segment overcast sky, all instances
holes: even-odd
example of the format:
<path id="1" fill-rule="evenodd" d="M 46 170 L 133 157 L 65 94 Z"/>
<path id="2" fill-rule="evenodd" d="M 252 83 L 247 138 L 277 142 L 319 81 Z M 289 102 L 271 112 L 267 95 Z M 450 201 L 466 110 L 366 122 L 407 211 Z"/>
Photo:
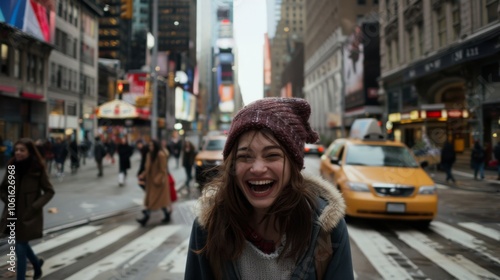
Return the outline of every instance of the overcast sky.
<path id="1" fill-rule="evenodd" d="M 263 53 L 264 35 L 266 31 L 267 24 L 266 19 L 266 0 L 234 0 L 234 36 L 237 44 L 239 64 L 238 67 L 239 83 L 245 105 L 257 99 L 262 98 L 263 94 Z"/>

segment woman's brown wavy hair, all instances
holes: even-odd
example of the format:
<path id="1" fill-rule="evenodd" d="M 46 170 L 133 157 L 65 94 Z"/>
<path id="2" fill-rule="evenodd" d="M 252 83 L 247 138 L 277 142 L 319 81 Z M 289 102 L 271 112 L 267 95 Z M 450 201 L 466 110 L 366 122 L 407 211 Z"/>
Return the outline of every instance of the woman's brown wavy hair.
<path id="1" fill-rule="evenodd" d="M 27 149 L 29 153 L 29 155 L 28 159 L 32 161 L 32 165 L 29 167 L 33 170 L 39 171 L 41 170 L 45 170 L 45 161 L 42 156 L 41 156 L 32 139 L 28 138 L 20 138 L 19 140 L 15 142 L 13 146 L 14 148 L 14 152 L 15 154 L 15 147 L 19 144 L 20 144 L 24 145 Z M 8 165 L 14 164 L 16 160 L 15 159 L 15 155 L 13 155 L 11 159 L 9 160 Z"/>
<path id="2" fill-rule="evenodd" d="M 208 218 L 204 226 L 207 233 L 207 242 L 203 248 L 197 252 L 206 256 L 210 263 L 215 275 L 216 279 L 222 279 L 225 263 L 236 260 L 241 254 L 245 245 L 244 231 L 254 210 L 236 183 L 235 176 L 236 153 L 241 135 L 236 142 L 227 158 L 220 167 L 218 174 L 207 186 L 206 192 L 214 191 L 210 199 L 210 209 L 204 214 Z M 262 222 L 269 222 L 269 218 L 274 215 L 276 223 L 272 225 L 281 235 L 286 234 L 286 241 L 285 246 L 280 255 L 279 259 L 292 257 L 296 262 L 309 246 L 311 232 L 313 224 L 312 220 L 315 202 L 315 196 L 312 191 L 304 186 L 301 171 L 297 164 L 290 160 L 291 157 L 279 142 L 272 136 L 272 132 L 268 130 L 259 130 L 252 137 L 260 133 L 267 139 L 280 146 L 285 155 L 284 159 L 291 167 L 291 176 L 289 185 L 284 188 L 271 207 Z"/>

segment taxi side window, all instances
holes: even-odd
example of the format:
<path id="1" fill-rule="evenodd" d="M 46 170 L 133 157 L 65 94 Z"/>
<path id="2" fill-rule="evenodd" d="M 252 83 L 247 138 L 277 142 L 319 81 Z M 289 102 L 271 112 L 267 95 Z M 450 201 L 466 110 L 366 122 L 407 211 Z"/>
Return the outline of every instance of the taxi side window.
<path id="1" fill-rule="evenodd" d="M 344 150 L 345 150 L 343 145 L 339 148 L 341 148 L 339 152 L 337 157 L 339 161 L 339 165 L 341 161 L 343 156 Z"/>
<path id="2" fill-rule="evenodd" d="M 345 141 L 338 141 L 334 143 L 332 148 L 331 149 L 329 154 L 328 154 L 330 158 L 338 157 L 337 156 L 337 155 L 341 147 L 342 149 L 344 142 Z M 342 157 L 338 156 L 339 159 Z"/>

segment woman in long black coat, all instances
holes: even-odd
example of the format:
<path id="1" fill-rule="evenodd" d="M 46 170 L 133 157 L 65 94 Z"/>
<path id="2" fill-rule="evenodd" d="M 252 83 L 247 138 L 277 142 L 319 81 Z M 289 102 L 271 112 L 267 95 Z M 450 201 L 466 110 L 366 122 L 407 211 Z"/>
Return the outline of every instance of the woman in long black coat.
<path id="1" fill-rule="evenodd" d="M 14 148 L 14 156 L 8 163 L 5 175 L 0 185 L 0 199 L 5 203 L 0 225 L 0 232 L 11 236 L 15 236 L 15 251 L 17 258 L 17 279 L 25 279 L 26 267 L 26 258 L 30 261 L 34 269 L 34 279 L 39 279 L 42 275 L 42 270 L 43 260 L 37 257 L 28 242 L 43 236 L 43 208 L 52 198 L 54 194 L 54 190 L 46 172 L 43 160 L 36 148 L 32 140 L 28 138 L 22 138 L 15 143 Z"/>
<path id="2" fill-rule="evenodd" d="M 133 147 L 129 145 L 126 138 L 124 138 L 126 137 L 122 138 L 121 143 L 118 145 L 117 150 L 119 158 L 119 176 L 118 178 L 120 186 L 124 186 L 125 180 L 127 173 L 127 169 L 130 169 L 131 165 L 130 158 L 132 155 L 133 151 Z"/>

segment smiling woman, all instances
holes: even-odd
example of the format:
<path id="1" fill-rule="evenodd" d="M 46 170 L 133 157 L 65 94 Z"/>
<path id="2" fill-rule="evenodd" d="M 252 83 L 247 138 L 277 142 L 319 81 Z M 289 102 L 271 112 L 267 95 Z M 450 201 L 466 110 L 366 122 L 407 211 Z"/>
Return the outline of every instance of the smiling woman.
<path id="1" fill-rule="evenodd" d="M 318 178 L 302 172 L 304 165 L 304 144 L 318 142 L 318 134 L 309 126 L 310 106 L 304 99 L 292 98 L 262 98 L 244 107 L 233 119 L 222 154 L 224 159 L 217 177 L 207 184 L 200 199 L 198 216 L 193 225 L 186 268 L 185 279 L 354 279 L 347 228 L 343 219 L 345 204 L 340 194 L 333 186 Z"/>

